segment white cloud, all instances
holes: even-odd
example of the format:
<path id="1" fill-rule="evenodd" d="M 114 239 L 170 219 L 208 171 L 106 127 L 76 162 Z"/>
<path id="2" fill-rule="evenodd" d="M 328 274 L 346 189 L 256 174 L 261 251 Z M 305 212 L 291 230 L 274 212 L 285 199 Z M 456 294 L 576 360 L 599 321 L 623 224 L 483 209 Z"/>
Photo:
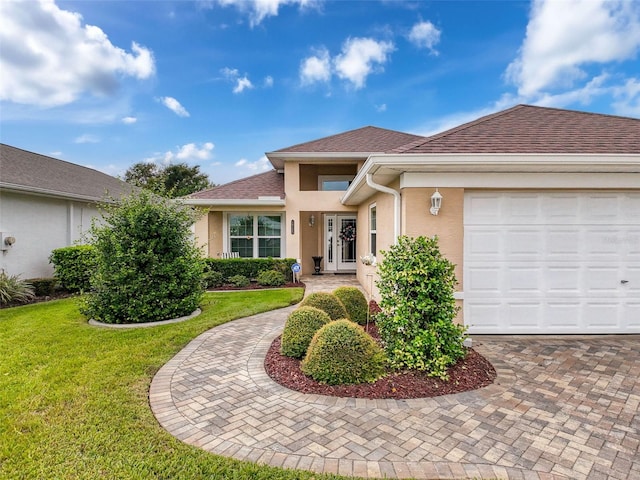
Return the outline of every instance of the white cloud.
<path id="1" fill-rule="evenodd" d="M 150 78 L 155 72 L 155 62 L 151 51 L 133 42 L 130 53 L 113 45 L 106 34 L 99 27 L 83 24 L 81 14 L 59 8 L 52 0 L 0 2 L 0 16 L 3 20 L 0 32 L 0 69 L 3 73 L 0 77 L 0 99 L 17 103 L 51 107 L 72 103 L 87 92 L 96 95 L 112 95 L 118 88 L 123 77 L 142 79 Z"/>
<path id="2" fill-rule="evenodd" d="M 251 82 L 248 78 L 249 77 L 245 76 L 240 78 L 236 79 L 236 85 L 233 90 L 234 95 L 235 94 L 241 93 L 246 89 L 250 89 L 254 88 L 253 84 Z"/>
<path id="3" fill-rule="evenodd" d="M 239 72 L 237 69 L 233 69 L 228 67 L 223 67 L 220 71 L 226 78 L 230 79 L 234 79 L 238 77 L 239 76 Z"/>
<path id="4" fill-rule="evenodd" d="M 122 123 L 129 125 L 129 124 L 133 124 L 137 122 L 137 117 L 127 116 L 121 119 Z"/>
<path id="5" fill-rule="evenodd" d="M 266 156 L 262 156 L 261 158 L 253 162 L 251 162 L 244 158 L 238 161 L 234 164 L 236 167 L 240 167 L 250 172 L 258 172 L 265 171 L 269 170 L 273 168 Z"/>
<path id="6" fill-rule="evenodd" d="M 172 97 L 161 97 L 157 100 L 160 102 L 179 116 L 184 117 L 189 117 L 190 115 L 188 111 L 181 105 L 179 101 Z"/>
<path id="7" fill-rule="evenodd" d="M 300 80 L 302 85 L 308 85 L 320 82 L 328 82 L 331 77 L 331 65 L 329 53 L 326 48 L 322 48 L 316 52 L 316 54 L 306 58 L 301 62 L 300 69 Z"/>
<path id="8" fill-rule="evenodd" d="M 375 104 L 375 108 L 377 112 L 381 113 L 386 111 L 387 109 L 387 105 L 383 103 L 384 104 L 376 105 Z"/>
<path id="9" fill-rule="evenodd" d="M 437 55 L 438 53 L 434 47 L 439 43 L 441 35 L 441 31 L 429 21 L 422 21 L 415 24 L 412 28 L 408 36 L 409 41 L 419 48 L 428 49 L 432 54 Z"/>
<path id="10" fill-rule="evenodd" d="M 243 0 L 217 0 L 217 3 L 222 6 L 233 6 L 242 12 L 249 15 L 250 26 L 254 27 L 260 24 L 267 17 L 277 16 L 280 7 L 286 5 L 298 5 L 301 10 L 313 8 L 317 8 L 321 4 L 321 0 L 255 0 L 251 1 Z M 200 2 L 205 8 L 211 5 L 210 1 Z"/>
<path id="11" fill-rule="evenodd" d="M 98 143 L 101 141 L 99 137 L 95 135 L 91 134 L 84 134 L 74 139 L 74 143 L 80 144 L 89 143 Z"/>
<path id="12" fill-rule="evenodd" d="M 640 117 L 640 79 L 636 78 L 632 78 L 627 80 L 624 84 L 613 88 L 613 95 L 615 100 L 613 104 L 614 109 L 617 114 L 627 116 Z"/>
<path id="13" fill-rule="evenodd" d="M 388 55 L 395 49 L 392 42 L 379 41 L 369 38 L 348 38 L 343 45 L 341 54 L 334 59 L 334 64 L 336 73 L 340 78 L 351 82 L 356 89 L 364 87 L 368 75 L 377 71 L 383 71 L 383 65 L 388 61 Z"/>
<path id="14" fill-rule="evenodd" d="M 579 80 L 588 81 L 587 66 L 627 60 L 634 58 L 640 48 L 640 4 L 622 0 L 535 0 L 532 7 L 526 35 L 518 56 L 507 68 L 506 78 L 517 86 L 519 95 L 531 97 L 554 88 L 572 88 Z"/>
<path id="15" fill-rule="evenodd" d="M 211 160 L 213 157 L 213 152 L 215 145 L 211 142 L 206 142 L 199 145 L 195 143 L 189 143 L 176 148 L 172 151 L 168 151 L 164 153 L 156 153 L 150 157 L 144 159 L 145 162 L 165 164 L 169 164 L 175 161 L 190 163 L 188 162 L 201 162 Z"/>
<path id="16" fill-rule="evenodd" d="M 274 81 L 274 80 L 272 76 L 266 76 L 263 83 L 265 88 L 269 88 L 273 87 Z"/>

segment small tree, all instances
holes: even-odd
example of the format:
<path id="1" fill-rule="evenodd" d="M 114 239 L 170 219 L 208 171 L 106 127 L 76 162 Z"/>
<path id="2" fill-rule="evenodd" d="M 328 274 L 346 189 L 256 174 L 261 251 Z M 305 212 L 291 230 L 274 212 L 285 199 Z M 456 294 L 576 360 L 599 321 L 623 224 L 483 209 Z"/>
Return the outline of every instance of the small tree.
<path id="1" fill-rule="evenodd" d="M 190 166 L 185 163 L 170 164 L 165 166 L 159 166 L 155 163 L 143 162 L 138 162 L 127 169 L 123 178 L 126 182 L 151 191 L 159 195 L 171 198 L 175 198 L 187 195 L 214 186 L 209 180 L 208 175 L 200 171 L 200 166 Z"/>
<path id="2" fill-rule="evenodd" d="M 92 292 L 87 298 L 84 313 L 105 323 L 137 323 L 163 320 L 188 315 L 197 308 L 202 294 L 202 263 L 199 251 L 193 243 L 190 228 L 195 220 L 193 211 L 178 203 L 156 197 L 145 191 L 124 199 L 117 204 L 104 204 L 102 224 L 94 223 L 91 229 L 97 258 L 97 265 L 91 280 Z"/>
<path id="3" fill-rule="evenodd" d="M 414 239 L 404 236 L 384 254 L 384 260 L 379 266 L 380 279 L 377 283 L 381 297 L 380 306 L 382 310 L 375 318 L 392 367 L 423 370 L 432 376 L 447 379 L 447 368 L 465 355 L 463 344 L 465 327 L 453 323 L 458 310 L 453 294 L 456 283 L 453 264 L 441 255 L 436 237 L 432 238 L 419 237 Z"/>

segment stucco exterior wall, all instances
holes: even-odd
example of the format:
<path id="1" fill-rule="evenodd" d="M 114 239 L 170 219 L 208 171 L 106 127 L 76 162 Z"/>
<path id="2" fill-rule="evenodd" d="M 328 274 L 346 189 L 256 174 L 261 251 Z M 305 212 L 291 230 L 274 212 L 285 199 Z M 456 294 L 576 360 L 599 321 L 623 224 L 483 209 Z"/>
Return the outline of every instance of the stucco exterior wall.
<path id="1" fill-rule="evenodd" d="M 53 277 L 53 267 L 48 260 L 52 250 L 82 242 L 94 217 L 101 217 L 95 204 L 5 191 L 0 191 L 0 231 L 16 237 L 16 243 L 7 250 L 0 252 L 0 268 L 12 275 L 20 274 L 22 278 Z"/>
<path id="2" fill-rule="evenodd" d="M 299 165 L 300 185 L 300 191 L 318 191 L 318 177 L 322 175 L 350 175 L 355 176 L 358 168 L 356 164 L 350 165 L 344 165 L 301 164 Z"/>

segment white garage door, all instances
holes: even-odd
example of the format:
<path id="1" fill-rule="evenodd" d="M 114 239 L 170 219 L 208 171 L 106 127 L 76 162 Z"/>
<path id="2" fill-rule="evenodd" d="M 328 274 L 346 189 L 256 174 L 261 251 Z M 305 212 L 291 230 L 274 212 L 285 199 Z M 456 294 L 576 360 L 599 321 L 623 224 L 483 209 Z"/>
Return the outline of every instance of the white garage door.
<path id="1" fill-rule="evenodd" d="M 464 217 L 464 318 L 472 333 L 640 333 L 640 193 L 602 192 L 467 192 L 465 196 Z"/>

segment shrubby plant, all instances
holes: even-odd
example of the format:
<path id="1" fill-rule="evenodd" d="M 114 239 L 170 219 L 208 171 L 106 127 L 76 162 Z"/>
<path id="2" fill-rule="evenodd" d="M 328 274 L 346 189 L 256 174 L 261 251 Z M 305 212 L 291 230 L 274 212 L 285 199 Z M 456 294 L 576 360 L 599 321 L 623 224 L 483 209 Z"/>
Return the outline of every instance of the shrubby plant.
<path id="1" fill-rule="evenodd" d="M 383 351 L 376 343 L 359 325 L 346 319 L 341 319 L 327 324 L 318 330 L 311 341 L 305 357 L 301 364 L 302 371 L 317 381 L 331 385 L 373 383 L 385 374 L 386 359 Z"/>
<path id="2" fill-rule="evenodd" d="M 259 273 L 257 277 L 257 283 L 262 286 L 281 286 L 285 284 L 285 278 L 284 274 L 278 271 L 272 270 L 266 270 Z"/>
<path id="3" fill-rule="evenodd" d="M 21 279 L 19 275 L 8 275 L 4 270 L 0 270 L 0 305 L 6 305 L 12 303 L 24 303 L 34 299 L 34 289 L 32 285 L 26 281 Z"/>
<path id="4" fill-rule="evenodd" d="M 329 315 L 323 311 L 314 307 L 302 306 L 291 313 L 287 319 L 281 338 L 281 354 L 287 356 L 295 358 L 303 358 L 314 335 L 320 328 L 331 321 Z"/>
<path id="5" fill-rule="evenodd" d="M 428 375 L 446 379 L 448 367 L 467 354 L 463 345 L 465 327 L 453 323 L 459 308 L 455 305 L 454 290 L 456 283 L 453 264 L 442 255 L 439 249 L 437 237 L 431 238 L 419 237 L 414 239 L 403 236 L 384 255 L 384 260 L 379 266 L 380 279 L 377 283 L 381 297 L 380 307 L 382 311 L 376 315 L 376 320 L 391 366 L 398 369 L 405 368 L 427 371 Z"/>
<path id="6" fill-rule="evenodd" d="M 216 288 L 221 287 L 224 283 L 224 278 L 221 272 L 213 271 L 206 271 L 203 275 L 203 281 L 205 288 Z"/>
<path id="7" fill-rule="evenodd" d="M 249 278 L 243 275 L 236 275 L 229 277 L 228 282 L 232 285 L 236 287 L 245 287 L 249 286 L 251 282 Z"/>
<path id="8" fill-rule="evenodd" d="M 368 303 L 364 295 L 360 289 L 356 287 L 347 286 L 343 286 L 333 290 L 333 295 L 337 297 L 342 303 L 347 311 L 348 317 L 351 321 L 355 322 L 361 325 L 365 325 L 367 321 Z"/>
<path id="9" fill-rule="evenodd" d="M 62 288 L 70 292 L 89 291 L 91 287 L 90 279 L 92 274 L 96 268 L 97 254 L 94 245 L 74 245 L 53 250 L 48 261 L 54 265 L 54 275 L 59 281 Z"/>
<path id="10" fill-rule="evenodd" d="M 315 292 L 305 297 L 300 306 L 310 306 L 318 308 L 326 312 L 330 317 L 333 320 L 348 318 L 348 314 L 343 304 L 337 297 L 330 293 L 326 292 Z"/>
<path id="11" fill-rule="evenodd" d="M 91 278 L 92 292 L 88 296 L 82 313 L 106 323 L 136 323 L 165 320 L 190 314 L 197 308 L 203 291 L 202 282 L 202 263 L 199 252 L 192 240 L 190 227 L 195 222 L 195 213 L 181 204 L 154 196 L 150 192 L 143 191 L 139 194 L 122 199 L 119 203 L 102 205 L 103 213 L 102 223 L 94 223 L 91 232 L 97 256 L 95 271 Z"/>

